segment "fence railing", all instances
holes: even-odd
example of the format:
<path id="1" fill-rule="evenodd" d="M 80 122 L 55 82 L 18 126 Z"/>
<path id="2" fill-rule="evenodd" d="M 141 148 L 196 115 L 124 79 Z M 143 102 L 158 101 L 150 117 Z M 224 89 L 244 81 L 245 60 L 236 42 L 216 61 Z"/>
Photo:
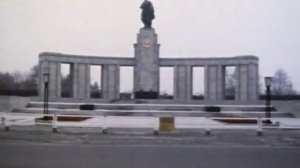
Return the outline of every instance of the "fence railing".
<path id="1" fill-rule="evenodd" d="M 159 116 L 151 116 L 147 117 L 137 116 L 104 116 L 82 115 L 67 115 L 45 114 L 11 113 L 0 113 L 1 123 L 2 129 L 3 127 L 5 131 L 9 131 L 12 126 L 40 125 L 47 125 L 51 127 L 53 132 L 57 132 L 59 128 L 66 127 L 83 127 L 100 128 L 104 134 L 108 133 L 108 128 L 147 128 L 153 130 L 154 135 L 159 132 L 160 124 Z M 264 123 L 265 118 L 249 118 L 215 117 L 175 117 L 175 129 L 200 129 L 204 130 L 206 135 L 210 135 L 212 130 L 235 129 L 244 129 L 255 130 L 258 136 L 262 135 L 263 129 L 272 127 L 273 128 L 280 128 L 273 125 L 271 126 Z M 69 118 L 67 117 L 78 118 L 84 118 L 88 119 L 88 122 L 80 122 L 60 121 L 61 118 Z M 226 123 L 227 120 L 233 122 L 231 121 L 238 122 L 247 120 L 252 122 L 247 124 Z M 41 119 L 45 117 L 49 119 L 43 120 Z M 21 116 L 23 119 L 19 120 Z M 40 119 L 39 121 L 35 119 Z"/>

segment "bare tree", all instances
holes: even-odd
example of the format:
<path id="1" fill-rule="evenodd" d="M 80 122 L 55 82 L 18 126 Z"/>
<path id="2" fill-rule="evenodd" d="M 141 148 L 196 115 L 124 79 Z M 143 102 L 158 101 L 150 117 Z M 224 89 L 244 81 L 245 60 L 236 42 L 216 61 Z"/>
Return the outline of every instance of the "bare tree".
<path id="1" fill-rule="evenodd" d="M 16 71 L 13 73 L 12 72 L 12 76 L 14 79 L 15 86 L 14 89 L 27 90 L 37 90 L 37 85 L 38 69 L 38 65 L 36 65 L 32 67 L 30 71 L 26 72 L 22 72 Z"/>
<path id="2" fill-rule="evenodd" d="M 234 73 L 229 73 L 227 70 L 225 73 L 226 78 L 225 76 L 225 95 L 231 97 L 231 96 L 235 96 L 236 80 L 236 75 L 235 71 Z"/>
<path id="3" fill-rule="evenodd" d="M 13 89 L 14 83 L 14 78 L 8 73 L 1 73 L 0 71 L 0 90 Z"/>
<path id="4" fill-rule="evenodd" d="M 92 93 L 99 92 L 100 92 L 100 90 L 98 82 L 93 82 L 95 83 L 91 85 L 91 91 Z"/>
<path id="5" fill-rule="evenodd" d="M 72 83 L 72 79 L 70 74 L 66 76 L 61 76 L 62 82 L 61 80 L 62 85 L 61 83 L 62 87 L 62 92 L 69 95 L 67 96 L 71 96 L 68 94 L 72 93 L 72 87 L 73 89 Z"/>
<path id="6" fill-rule="evenodd" d="M 290 78 L 286 72 L 282 69 L 278 69 L 275 73 L 273 77 L 272 86 L 272 91 L 274 95 L 289 95 L 296 94 L 296 91 L 294 90 L 292 82 Z"/>
<path id="7" fill-rule="evenodd" d="M 29 90 L 37 90 L 38 73 L 38 64 L 34 65 L 36 66 L 33 66 L 28 74 L 27 78 L 26 79 L 23 83 L 23 88 Z"/>
<path id="8" fill-rule="evenodd" d="M 20 90 L 36 90 L 37 88 L 37 81 L 38 71 L 38 67 L 36 64 L 34 67 L 33 66 L 29 72 L 24 72 L 16 71 L 12 73 L 1 73 L 0 71 L 0 87 L 1 89 Z"/>
<path id="9" fill-rule="evenodd" d="M 12 73 L 12 76 L 14 80 L 14 89 L 25 89 L 22 87 L 24 80 L 25 82 L 28 77 L 28 74 L 20 72 L 21 71 L 16 71 Z"/>

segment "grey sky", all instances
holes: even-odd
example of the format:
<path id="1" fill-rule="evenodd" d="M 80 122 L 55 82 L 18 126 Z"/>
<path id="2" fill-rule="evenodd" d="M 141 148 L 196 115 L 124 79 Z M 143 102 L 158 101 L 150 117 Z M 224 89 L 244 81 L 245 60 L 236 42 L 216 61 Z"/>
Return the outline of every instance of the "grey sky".
<path id="1" fill-rule="evenodd" d="M 161 45 L 160 57 L 215 57 L 245 55 L 257 55 L 260 59 L 260 76 L 271 75 L 279 68 L 285 69 L 291 77 L 296 88 L 300 91 L 300 78 L 298 74 L 300 58 L 300 0 L 152 0 L 156 11 L 156 18 L 153 24 L 159 37 Z M 143 0 L 0 0 L 0 71 L 12 72 L 16 70 L 27 71 L 38 61 L 38 53 L 45 51 L 49 51 L 75 54 L 107 56 L 133 57 L 133 45 L 136 41 L 136 35 L 141 27 L 139 6 Z"/>

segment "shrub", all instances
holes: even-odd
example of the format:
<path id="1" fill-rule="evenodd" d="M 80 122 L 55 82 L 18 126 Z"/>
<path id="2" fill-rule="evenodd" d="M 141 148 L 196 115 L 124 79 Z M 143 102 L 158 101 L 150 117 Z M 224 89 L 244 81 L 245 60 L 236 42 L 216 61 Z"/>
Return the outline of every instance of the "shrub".
<path id="1" fill-rule="evenodd" d="M 92 104 L 82 104 L 84 105 L 80 105 L 80 110 L 94 110 L 95 108 L 96 107 Z"/>
<path id="2" fill-rule="evenodd" d="M 220 112 L 221 110 L 221 108 L 217 106 L 206 106 L 205 108 L 204 106 L 204 111 L 209 112 Z"/>

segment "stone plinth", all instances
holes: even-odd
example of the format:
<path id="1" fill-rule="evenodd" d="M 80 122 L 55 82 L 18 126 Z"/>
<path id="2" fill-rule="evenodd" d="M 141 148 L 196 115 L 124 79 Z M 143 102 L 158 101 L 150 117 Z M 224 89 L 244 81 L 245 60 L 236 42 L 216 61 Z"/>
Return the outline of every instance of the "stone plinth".
<path id="1" fill-rule="evenodd" d="M 134 46 L 135 50 L 135 56 L 134 79 L 134 86 L 135 98 L 140 99 L 154 99 L 158 97 L 159 91 L 159 45 L 157 41 L 157 34 L 155 34 L 155 30 L 151 28 L 142 28 L 139 33 L 137 37 L 137 42 Z"/>

